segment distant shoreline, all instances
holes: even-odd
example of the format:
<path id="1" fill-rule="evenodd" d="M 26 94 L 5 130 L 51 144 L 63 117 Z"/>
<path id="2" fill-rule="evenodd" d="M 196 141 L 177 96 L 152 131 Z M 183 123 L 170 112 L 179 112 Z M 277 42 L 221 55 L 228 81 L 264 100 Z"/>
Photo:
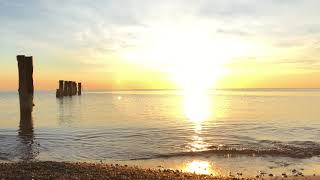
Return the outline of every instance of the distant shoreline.
<path id="1" fill-rule="evenodd" d="M 238 177 L 227 177 L 204 175 L 200 175 L 192 173 L 188 173 L 182 172 L 178 170 L 160 169 L 145 169 L 132 166 L 113 164 L 94 163 L 76 162 L 74 163 L 66 162 L 40 161 L 38 162 L 22 162 L 4 163 L 0 163 L 0 179 L 169 179 L 195 179 L 200 180 L 233 179 Z M 285 179 L 320 179 L 319 176 L 303 176 L 295 177 L 289 176 Z M 267 179 L 283 179 L 281 176 L 276 176 L 272 177 L 265 175 L 260 178 Z M 252 177 L 250 179 L 254 179 L 257 177 Z M 240 175 L 239 178 L 243 178 Z"/>

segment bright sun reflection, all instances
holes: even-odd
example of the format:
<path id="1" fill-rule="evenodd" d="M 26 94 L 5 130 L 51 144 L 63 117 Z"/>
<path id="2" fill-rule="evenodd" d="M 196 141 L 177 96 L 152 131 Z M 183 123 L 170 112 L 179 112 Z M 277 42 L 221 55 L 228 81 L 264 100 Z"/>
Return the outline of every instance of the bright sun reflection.
<path id="1" fill-rule="evenodd" d="M 197 151 L 201 151 L 206 150 L 209 145 L 209 144 L 205 142 L 201 136 L 202 130 L 203 122 L 209 118 L 210 112 L 210 103 L 209 98 L 206 93 L 205 91 L 191 91 L 185 90 L 184 99 L 184 111 L 185 115 L 189 121 L 191 121 L 194 125 L 194 130 L 195 134 L 193 135 L 189 144 L 188 145 L 188 150 L 190 150 L 194 152 Z"/>
<path id="2" fill-rule="evenodd" d="M 193 161 L 187 164 L 186 165 L 184 169 L 187 172 L 201 174 L 210 174 L 215 175 L 215 173 L 214 173 L 210 164 L 208 161 L 204 161 L 194 160 Z"/>
<path id="3" fill-rule="evenodd" d="M 184 97 L 184 112 L 187 118 L 191 121 L 197 124 L 201 123 L 209 117 L 210 111 L 209 109 L 210 105 L 208 97 L 202 92 L 199 93 L 195 92 L 188 92 L 186 89 Z"/>

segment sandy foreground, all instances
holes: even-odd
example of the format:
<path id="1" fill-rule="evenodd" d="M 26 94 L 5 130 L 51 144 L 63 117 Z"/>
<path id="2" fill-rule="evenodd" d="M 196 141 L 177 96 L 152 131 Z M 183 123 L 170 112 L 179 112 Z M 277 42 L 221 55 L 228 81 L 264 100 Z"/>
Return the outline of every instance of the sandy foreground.
<path id="1" fill-rule="evenodd" d="M 125 180 L 132 179 L 147 180 L 160 179 L 191 179 L 200 180 L 233 179 L 242 179 L 242 177 L 217 177 L 205 175 L 199 175 L 191 173 L 184 173 L 180 171 L 176 170 L 158 169 L 144 169 L 136 167 L 130 167 L 125 165 L 111 164 L 78 163 L 56 162 L 18 162 L 16 163 L 0 163 L 0 180 L 5 179 L 114 179 L 118 180 L 127 179 Z M 304 177 L 300 176 L 296 177 L 270 177 L 267 175 L 263 175 L 260 179 L 320 179 L 320 176 L 308 176 Z M 258 179 L 254 177 L 253 179 Z"/>

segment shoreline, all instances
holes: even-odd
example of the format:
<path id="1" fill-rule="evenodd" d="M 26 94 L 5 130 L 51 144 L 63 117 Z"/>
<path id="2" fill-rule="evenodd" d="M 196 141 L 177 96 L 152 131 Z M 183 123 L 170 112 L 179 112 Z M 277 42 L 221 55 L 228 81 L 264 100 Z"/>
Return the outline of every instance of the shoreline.
<path id="1" fill-rule="evenodd" d="M 226 177 L 220 176 L 206 175 L 184 172 L 180 170 L 140 168 L 136 166 L 132 166 L 115 164 L 96 163 L 76 162 L 61 162 L 47 161 L 29 162 L 24 161 L 20 162 L 0 163 L 0 179 L 195 179 L 200 180 L 204 179 L 209 180 L 223 179 L 223 180 L 243 178 L 248 179 L 258 179 L 255 177 L 251 177 L 234 176 Z M 320 179 L 320 176 L 289 176 L 284 178 L 281 176 L 270 176 L 266 174 L 260 177 L 266 179 Z"/>

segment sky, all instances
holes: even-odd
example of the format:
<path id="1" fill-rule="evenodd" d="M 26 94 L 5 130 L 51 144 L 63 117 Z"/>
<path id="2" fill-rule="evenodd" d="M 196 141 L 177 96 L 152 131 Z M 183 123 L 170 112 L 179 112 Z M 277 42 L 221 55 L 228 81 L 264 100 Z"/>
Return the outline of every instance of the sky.
<path id="1" fill-rule="evenodd" d="M 169 89 L 182 88 L 186 89 L 201 88 L 320 88 L 320 82 L 320 0 L 271 0 L 267 1 L 255 0 L 163 0 L 159 1 L 145 0 L 26 0 L 0 0 L 0 60 L 1 64 L 0 79 L 0 90 L 16 90 L 18 83 L 16 55 L 21 54 L 33 56 L 34 60 L 34 70 L 35 90 L 53 90 L 57 88 L 59 79 L 81 81 L 85 89 Z"/>

